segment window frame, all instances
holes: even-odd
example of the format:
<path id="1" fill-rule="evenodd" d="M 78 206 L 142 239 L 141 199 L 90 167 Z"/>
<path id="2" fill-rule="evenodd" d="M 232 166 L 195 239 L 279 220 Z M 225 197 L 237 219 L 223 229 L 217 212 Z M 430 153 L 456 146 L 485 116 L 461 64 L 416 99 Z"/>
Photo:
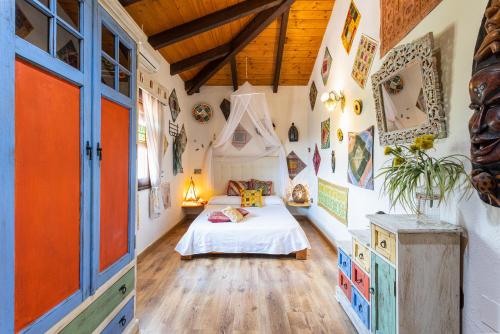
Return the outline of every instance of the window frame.
<path id="1" fill-rule="evenodd" d="M 50 57 L 55 59 L 65 65 L 79 72 L 83 72 L 84 64 L 84 58 L 85 22 L 87 14 L 85 8 L 85 0 L 76 0 L 79 4 L 79 31 L 73 27 L 57 14 L 57 0 L 49 0 L 49 7 L 46 6 L 37 0 L 18 0 L 23 1 L 32 6 L 43 14 L 48 17 L 49 21 L 48 42 L 48 52 L 44 50 L 16 35 L 16 45 L 20 40 L 25 43 L 46 55 L 50 55 Z M 79 40 L 79 68 L 74 67 L 57 57 L 57 27 L 60 26 Z"/>
<path id="2" fill-rule="evenodd" d="M 152 188 L 150 176 L 148 170 L 148 174 L 147 178 L 141 178 L 137 177 L 138 187 L 138 191 L 140 191 L 147 190 Z M 139 118 L 141 117 L 141 113 L 144 113 L 144 109 L 142 99 L 142 95 L 141 90 L 144 89 L 139 87 L 138 92 L 138 97 L 137 101 L 138 105 L 137 110 L 138 118 L 137 127 L 137 131 L 139 131 Z M 139 151 L 139 145 L 144 145 L 146 149 L 146 164 L 148 169 L 149 167 L 149 159 L 147 151 L 147 140 L 143 143 L 141 143 L 137 142 L 137 151 Z M 142 112 L 140 111 L 139 104 L 142 105 Z M 139 154 L 137 154 L 138 158 L 138 164 L 139 162 Z M 146 130 L 146 138 L 147 136 L 147 128 Z M 139 172 L 139 167 L 138 170 Z"/>

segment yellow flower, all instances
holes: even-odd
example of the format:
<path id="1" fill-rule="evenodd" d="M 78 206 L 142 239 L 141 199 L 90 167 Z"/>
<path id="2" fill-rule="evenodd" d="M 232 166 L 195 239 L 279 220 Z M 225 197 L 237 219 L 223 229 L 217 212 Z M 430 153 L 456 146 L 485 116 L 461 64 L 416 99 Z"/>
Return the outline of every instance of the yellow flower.
<path id="1" fill-rule="evenodd" d="M 433 148 L 433 140 L 423 140 L 421 146 L 420 144 L 421 149 L 426 150 Z"/>
<path id="2" fill-rule="evenodd" d="M 409 148 L 410 152 L 414 153 L 418 151 L 419 150 L 420 150 L 419 146 L 415 144 L 411 144 Z"/>
<path id="3" fill-rule="evenodd" d="M 414 145 L 420 149 L 423 141 L 423 137 L 416 137 L 414 143 Z"/>
<path id="4" fill-rule="evenodd" d="M 398 167 L 402 165 L 405 161 L 405 159 L 401 157 L 395 157 L 393 160 L 393 165 L 394 167 Z"/>
<path id="5" fill-rule="evenodd" d="M 433 141 L 434 141 L 435 137 L 435 136 L 431 134 L 426 134 L 428 135 L 424 135 L 422 136 L 424 140 Z"/>
<path id="6" fill-rule="evenodd" d="M 388 155 L 392 153 L 393 151 L 391 147 L 387 146 L 386 146 L 384 150 L 384 155 Z"/>

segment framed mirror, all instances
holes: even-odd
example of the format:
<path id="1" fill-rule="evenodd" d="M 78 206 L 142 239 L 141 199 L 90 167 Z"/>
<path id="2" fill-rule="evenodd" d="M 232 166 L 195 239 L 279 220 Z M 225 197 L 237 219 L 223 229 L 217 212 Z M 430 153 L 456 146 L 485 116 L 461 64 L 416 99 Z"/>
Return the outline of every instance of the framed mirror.
<path id="1" fill-rule="evenodd" d="M 372 85 L 376 109 L 380 143 L 382 145 L 400 144 L 410 142 L 420 135 L 431 134 L 441 138 L 446 137 L 446 126 L 442 103 L 442 99 L 436 59 L 433 54 L 433 35 L 430 33 L 411 43 L 394 48 L 385 59 L 379 71 L 372 76 Z"/>

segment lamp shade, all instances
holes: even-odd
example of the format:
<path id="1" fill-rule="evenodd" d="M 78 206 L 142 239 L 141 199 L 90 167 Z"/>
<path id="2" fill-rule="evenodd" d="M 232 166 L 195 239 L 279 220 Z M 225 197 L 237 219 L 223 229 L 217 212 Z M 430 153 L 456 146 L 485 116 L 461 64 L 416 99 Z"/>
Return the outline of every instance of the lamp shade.
<path id="1" fill-rule="evenodd" d="M 196 193 L 196 188 L 193 180 L 192 177 L 191 177 L 189 186 L 186 192 L 185 199 L 184 197 L 184 201 L 197 201 L 198 199 Z"/>

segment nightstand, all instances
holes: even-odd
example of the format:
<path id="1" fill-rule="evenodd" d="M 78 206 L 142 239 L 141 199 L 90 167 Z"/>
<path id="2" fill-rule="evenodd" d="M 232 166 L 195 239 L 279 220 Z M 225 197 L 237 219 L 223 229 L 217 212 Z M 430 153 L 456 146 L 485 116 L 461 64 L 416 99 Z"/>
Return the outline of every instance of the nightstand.
<path id="1" fill-rule="evenodd" d="M 204 210 L 206 203 L 204 202 L 183 202 L 181 206 L 186 216 L 190 218 L 193 218 L 197 216 Z"/>

